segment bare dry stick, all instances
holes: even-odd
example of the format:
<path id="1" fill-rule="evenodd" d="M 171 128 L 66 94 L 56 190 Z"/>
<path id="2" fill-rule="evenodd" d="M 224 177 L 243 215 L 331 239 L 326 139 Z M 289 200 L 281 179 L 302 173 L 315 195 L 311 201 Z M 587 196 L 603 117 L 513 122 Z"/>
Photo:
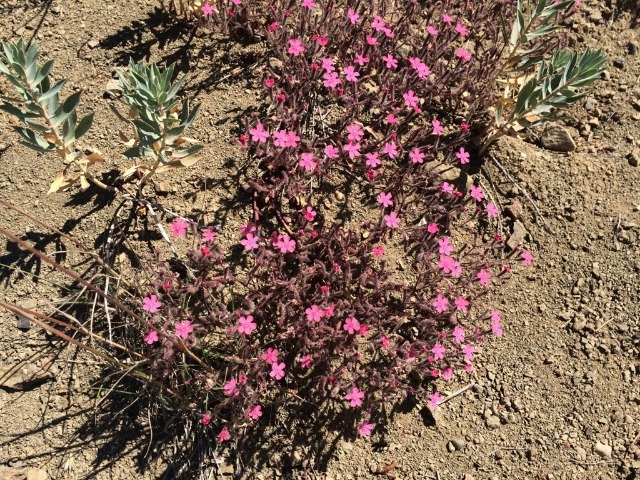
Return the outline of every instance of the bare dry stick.
<path id="1" fill-rule="evenodd" d="M 471 388 L 475 385 L 475 382 L 473 382 L 460 389 L 448 396 L 443 400 L 438 404 L 441 405 L 448 402 L 457 397 Z"/>
<path id="2" fill-rule="evenodd" d="M 542 214 L 537 204 L 531 197 L 526 190 L 521 187 L 518 183 L 507 171 L 497 159 L 490 153 L 488 155 L 492 160 L 499 168 L 506 177 L 520 190 L 521 190 L 527 199 L 531 204 L 539 217 L 540 217 L 542 221 L 544 226 L 548 233 L 555 234 L 555 232 L 551 226 Z"/>

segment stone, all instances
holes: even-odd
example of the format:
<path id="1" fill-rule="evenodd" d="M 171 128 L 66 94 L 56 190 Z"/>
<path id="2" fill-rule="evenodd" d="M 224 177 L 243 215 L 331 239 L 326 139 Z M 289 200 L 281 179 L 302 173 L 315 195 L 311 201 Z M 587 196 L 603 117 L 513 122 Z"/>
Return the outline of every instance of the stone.
<path id="1" fill-rule="evenodd" d="M 27 473 L 26 480 L 47 480 L 48 478 L 47 472 L 43 470 L 37 469 L 31 469 L 27 471 Z"/>
<path id="2" fill-rule="evenodd" d="M 524 226 L 520 221 L 516 220 L 513 225 L 513 230 L 511 235 L 507 241 L 507 245 L 511 250 L 515 250 L 519 246 L 523 244 L 526 236 L 527 235 L 527 231 Z"/>
<path id="3" fill-rule="evenodd" d="M 522 205 L 519 201 L 515 201 L 505 207 L 505 214 L 514 220 L 518 220 L 521 219 L 524 213 L 524 209 Z"/>
<path id="4" fill-rule="evenodd" d="M 586 461 L 587 455 L 586 450 L 578 446 L 577 448 L 576 446 L 576 455 L 579 461 Z"/>
<path id="5" fill-rule="evenodd" d="M 99 41 L 95 39 L 91 39 L 93 40 L 89 40 L 87 44 L 91 49 L 93 49 L 99 46 Z"/>
<path id="6" fill-rule="evenodd" d="M 617 68 L 622 69 L 625 67 L 626 63 L 625 59 L 623 58 L 615 58 L 612 63 Z"/>
<path id="7" fill-rule="evenodd" d="M 473 183 L 472 177 L 465 172 L 454 166 L 441 163 L 437 161 L 432 161 L 425 164 L 426 168 L 431 170 L 439 176 L 442 180 L 455 185 L 458 189 L 467 192 Z"/>
<path id="8" fill-rule="evenodd" d="M 602 458 L 611 458 L 612 452 L 612 448 L 610 445 L 604 444 L 600 442 L 596 442 L 596 444 L 594 448 L 595 453 L 599 455 Z"/>
<path id="9" fill-rule="evenodd" d="M 491 429 L 494 429 L 499 427 L 501 423 L 500 418 L 492 415 L 493 416 L 489 416 L 486 420 L 486 426 Z"/>
<path id="10" fill-rule="evenodd" d="M 283 67 L 283 62 L 279 59 L 275 57 L 270 57 L 268 61 L 268 63 L 269 67 L 275 70 L 281 70 Z"/>
<path id="11" fill-rule="evenodd" d="M 12 391 L 22 391 L 29 390 L 49 380 L 53 379 L 53 376 L 49 370 L 52 364 L 52 360 L 43 360 L 41 367 L 29 361 L 24 361 L 14 365 L 5 365 L 0 367 L 0 388 Z"/>
<path id="12" fill-rule="evenodd" d="M 544 129 L 540 138 L 541 144 L 544 148 L 552 151 L 563 152 L 570 152 L 576 150 L 576 145 L 568 130 L 557 123 L 548 123 Z"/>
<path id="13" fill-rule="evenodd" d="M 628 153 L 626 157 L 630 166 L 637 167 L 639 164 L 640 155 L 640 151 L 636 150 L 633 151 L 629 153 Z"/>
<path id="14" fill-rule="evenodd" d="M 454 450 L 461 451 L 465 449 L 466 447 L 466 443 L 464 439 L 456 438 L 452 438 L 449 443 L 453 448 Z"/>
<path id="15" fill-rule="evenodd" d="M 627 49 L 628 53 L 632 55 L 636 55 L 639 49 L 639 45 L 638 43 L 634 41 L 630 41 L 627 45 Z"/>

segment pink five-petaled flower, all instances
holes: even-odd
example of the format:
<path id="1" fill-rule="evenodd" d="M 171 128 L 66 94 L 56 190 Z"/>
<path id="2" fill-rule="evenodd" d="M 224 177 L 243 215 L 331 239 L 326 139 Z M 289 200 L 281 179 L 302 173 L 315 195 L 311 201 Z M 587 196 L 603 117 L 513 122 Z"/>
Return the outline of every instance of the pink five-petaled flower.
<path id="1" fill-rule="evenodd" d="M 383 153 L 387 155 L 391 158 L 393 159 L 396 157 L 398 153 L 396 144 L 392 142 L 386 142 L 383 148 Z"/>
<path id="2" fill-rule="evenodd" d="M 324 153 L 328 158 L 333 159 L 337 158 L 339 154 L 339 149 L 336 147 L 332 145 L 326 145 L 324 149 Z"/>
<path id="3" fill-rule="evenodd" d="M 438 294 L 437 299 L 432 302 L 432 306 L 436 309 L 437 313 L 441 313 L 445 312 L 448 308 L 448 299 L 441 294 Z"/>
<path id="4" fill-rule="evenodd" d="M 144 337 L 144 341 L 148 344 L 150 345 L 156 342 L 159 338 L 158 333 L 154 330 L 149 329 Z"/>
<path id="5" fill-rule="evenodd" d="M 430 350 L 432 351 L 434 360 L 436 360 L 443 359 L 446 351 L 446 347 L 442 346 L 440 343 L 436 343 L 432 349 Z"/>
<path id="6" fill-rule="evenodd" d="M 255 420 L 259 419 L 262 415 L 263 414 L 261 405 L 253 405 L 249 410 L 246 415 L 254 420 Z"/>
<path id="7" fill-rule="evenodd" d="M 477 277 L 481 285 L 486 285 L 490 284 L 491 276 L 491 274 L 484 269 L 482 269 L 478 272 Z"/>
<path id="8" fill-rule="evenodd" d="M 343 148 L 348 154 L 350 159 L 353 159 L 360 156 L 361 154 L 360 152 L 361 144 L 351 142 L 343 146 Z"/>
<path id="9" fill-rule="evenodd" d="M 467 36 L 469 33 L 468 29 L 463 25 L 459 23 L 457 23 L 455 29 L 463 38 Z"/>
<path id="10" fill-rule="evenodd" d="M 368 57 L 364 57 L 359 51 L 356 55 L 355 64 L 356 62 L 359 66 L 363 66 L 370 61 L 370 58 Z"/>
<path id="11" fill-rule="evenodd" d="M 269 348 L 262 354 L 261 359 L 270 364 L 277 363 L 278 359 L 278 350 L 273 348 Z"/>
<path id="12" fill-rule="evenodd" d="M 289 46 L 288 53 L 289 53 L 296 57 L 300 55 L 301 53 L 305 51 L 305 48 L 301 40 L 297 39 L 290 39 L 289 42 L 290 48 Z"/>
<path id="13" fill-rule="evenodd" d="M 456 50 L 455 55 L 464 61 L 467 62 L 471 60 L 471 53 L 462 47 L 460 47 L 460 48 Z"/>
<path id="14" fill-rule="evenodd" d="M 474 355 L 475 349 L 472 345 L 468 344 L 467 344 L 461 350 L 465 357 L 465 361 L 472 362 L 474 359 Z"/>
<path id="15" fill-rule="evenodd" d="M 419 148 L 415 147 L 409 154 L 409 158 L 410 157 L 412 163 L 417 164 L 421 164 L 424 162 L 425 154 L 421 152 Z"/>
<path id="16" fill-rule="evenodd" d="M 476 200 L 481 202 L 484 198 L 484 194 L 481 187 L 478 187 L 474 185 L 471 185 L 470 189 L 471 191 L 470 196 Z"/>
<path id="17" fill-rule="evenodd" d="M 348 12 L 348 16 L 349 20 L 353 26 L 354 25 L 356 25 L 360 18 L 360 15 L 356 13 L 353 9 L 349 9 Z"/>
<path id="18" fill-rule="evenodd" d="M 179 337 L 184 339 L 188 338 L 189 334 L 193 332 L 194 329 L 189 320 L 185 320 L 185 321 L 178 323 L 175 324 L 176 335 Z"/>
<path id="19" fill-rule="evenodd" d="M 499 214 L 499 211 L 497 207 L 492 203 L 488 203 L 486 207 L 486 211 L 488 216 L 493 218 L 497 218 Z"/>
<path id="20" fill-rule="evenodd" d="M 210 226 L 208 229 L 203 232 L 203 238 L 206 242 L 210 242 L 214 241 L 217 236 L 217 234 Z"/>
<path id="21" fill-rule="evenodd" d="M 521 259 L 522 257 L 525 266 L 530 266 L 533 262 L 534 258 L 532 254 L 529 251 L 525 250 L 521 252 Z"/>
<path id="22" fill-rule="evenodd" d="M 251 233 L 248 233 L 245 239 L 241 240 L 240 243 L 244 246 L 245 250 L 249 251 L 258 248 L 258 245 L 259 237 L 255 236 Z"/>
<path id="23" fill-rule="evenodd" d="M 455 326 L 452 332 L 452 335 L 456 344 L 459 344 L 463 342 L 465 337 L 465 330 L 459 326 Z"/>
<path id="24" fill-rule="evenodd" d="M 367 35 L 366 38 L 367 43 L 372 46 L 376 46 L 378 43 L 377 39 L 374 37 L 370 35 Z"/>
<path id="25" fill-rule="evenodd" d="M 148 312 L 152 314 L 156 312 L 161 305 L 162 307 L 162 303 L 158 300 L 156 295 L 152 295 L 149 297 L 144 297 L 143 300 L 143 310 Z"/>
<path id="26" fill-rule="evenodd" d="M 376 152 L 372 152 L 370 153 L 365 153 L 366 161 L 366 165 L 372 168 L 375 168 L 381 164 L 381 162 L 379 158 L 379 154 Z"/>
<path id="27" fill-rule="evenodd" d="M 398 61 L 390 54 L 387 55 L 382 57 L 382 58 L 385 62 L 387 68 L 391 69 L 395 69 L 398 65 Z"/>
<path id="28" fill-rule="evenodd" d="M 469 302 L 461 295 L 456 298 L 454 302 L 458 311 L 466 312 L 468 310 Z"/>
<path id="29" fill-rule="evenodd" d="M 427 32 L 430 34 L 428 35 L 437 36 L 439 32 L 438 31 L 437 29 L 430 25 L 428 26 L 427 27 Z"/>
<path id="30" fill-rule="evenodd" d="M 345 79 L 348 81 L 353 82 L 357 82 L 359 76 L 360 76 L 359 72 L 356 71 L 354 66 L 345 66 L 343 70 L 343 74 L 345 75 Z"/>
<path id="31" fill-rule="evenodd" d="M 360 437 L 365 437 L 370 436 L 375 426 L 375 424 L 364 422 L 357 426 L 358 433 Z"/>
<path id="32" fill-rule="evenodd" d="M 380 245 L 379 245 L 375 247 L 374 246 L 372 254 L 373 254 L 374 258 L 378 259 L 382 257 L 385 252 L 385 250 L 384 246 Z"/>
<path id="33" fill-rule="evenodd" d="M 439 230 L 439 226 L 435 223 L 430 223 L 427 227 L 427 231 L 432 234 L 434 234 L 438 233 Z"/>
<path id="34" fill-rule="evenodd" d="M 240 391 L 238 387 L 238 381 L 234 378 L 232 378 L 232 379 L 225 383 L 223 387 L 225 395 L 230 397 L 234 396 L 238 396 L 240 393 Z"/>
<path id="35" fill-rule="evenodd" d="M 264 126 L 260 123 L 258 123 L 255 128 L 249 130 L 251 137 L 252 141 L 260 143 L 265 143 L 270 135 L 268 131 L 264 129 Z"/>
<path id="36" fill-rule="evenodd" d="M 500 312 L 497 310 L 492 310 L 491 315 L 491 327 L 492 331 L 497 337 L 501 337 L 503 335 L 503 331 L 501 325 L 501 319 Z"/>
<path id="37" fill-rule="evenodd" d="M 442 17 L 442 21 L 445 23 L 450 24 L 453 22 L 453 18 L 449 15 L 447 13 L 443 13 Z"/>
<path id="38" fill-rule="evenodd" d="M 443 255 L 450 255 L 453 251 L 454 247 L 453 246 L 450 242 L 451 242 L 450 237 L 443 237 L 438 240 L 439 248 L 439 253 Z"/>
<path id="39" fill-rule="evenodd" d="M 252 315 L 246 316 L 240 316 L 238 324 L 238 332 L 242 334 L 249 335 L 255 330 L 257 326 Z"/>
<path id="40" fill-rule="evenodd" d="M 304 218 L 305 220 L 310 222 L 314 220 L 317 214 L 317 213 L 313 208 L 312 206 L 307 206 L 305 211 L 303 212 L 304 214 Z"/>
<path id="41" fill-rule="evenodd" d="M 346 319 L 343 328 L 347 332 L 352 335 L 359 331 L 361 327 L 360 323 L 358 321 L 355 317 L 351 316 Z"/>
<path id="42" fill-rule="evenodd" d="M 310 355 L 307 355 L 300 357 L 299 361 L 302 367 L 305 368 L 309 368 L 311 365 L 311 361 L 312 359 Z"/>
<path id="43" fill-rule="evenodd" d="M 436 119 L 435 119 L 431 121 L 433 128 L 433 134 L 438 135 L 442 135 L 443 131 L 444 133 L 444 129 L 442 126 L 440 121 Z"/>
<path id="44" fill-rule="evenodd" d="M 176 218 L 171 225 L 171 232 L 172 236 L 177 237 L 186 237 L 186 230 L 189 224 L 181 218 Z"/>
<path id="45" fill-rule="evenodd" d="M 390 206 L 393 204 L 392 195 L 391 193 L 380 192 L 377 199 L 378 203 L 382 204 L 385 208 Z"/>
<path id="46" fill-rule="evenodd" d="M 453 185 L 452 185 L 447 182 L 443 182 L 441 185 L 441 190 L 446 193 L 451 194 L 455 193 L 454 192 L 454 190 Z"/>
<path id="47" fill-rule="evenodd" d="M 436 410 L 443 399 L 440 394 L 439 392 L 435 392 L 431 395 L 430 395 L 428 404 L 429 406 L 432 410 Z"/>
<path id="48" fill-rule="evenodd" d="M 308 8 L 310 10 L 312 10 L 316 5 L 314 1 L 312 0 L 302 0 L 301 6 Z"/>
<path id="49" fill-rule="evenodd" d="M 280 249 L 281 253 L 285 254 L 295 251 L 296 242 L 287 235 L 279 235 L 276 243 L 276 247 Z"/>
<path id="50" fill-rule="evenodd" d="M 219 433 L 217 436 L 218 439 L 221 443 L 230 439 L 230 434 L 227 428 L 225 426 Z"/>
<path id="51" fill-rule="evenodd" d="M 442 378 L 447 381 L 451 380 L 451 379 L 453 376 L 453 368 L 451 367 L 447 367 L 442 373 Z"/>
<path id="52" fill-rule="evenodd" d="M 324 80 L 323 84 L 326 88 L 335 89 L 341 82 L 341 80 L 336 72 L 325 72 L 323 75 Z"/>
<path id="53" fill-rule="evenodd" d="M 310 308 L 306 308 L 305 312 L 307 316 L 307 320 L 310 322 L 320 322 L 321 319 L 323 315 L 323 310 L 318 307 L 319 306 L 314 304 Z"/>
<path id="54" fill-rule="evenodd" d="M 388 215 L 385 215 L 384 218 L 385 223 L 388 228 L 396 229 L 399 227 L 400 221 L 400 217 L 397 216 L 396 212 L 392 212 Z"/>
<path id="55" fill-rule="evenodd" d="M 298 143 L 301 139 L 300 138 L 295 132 L 296 131 L 287 131 L 286 136 L 286 146 L 289 147 L 297 147 Z"/>
<path id="56" fill-rule="evenodd" d="M 365 394 L 356 387 L 353 387 L 353 388 L 350 393 L 346 394 L 346 399 L 350 401 L 350 406 L 353 407 L 361 406 L 363 402 L 362 402 Z"/>
<path id="57" fill-rule="evenodd" d="M 405 100 L 405 105 L 409 107 L 415 107 L 417 106 L 419 101 L 419 97 L 416 96 L 413 90 L 410 90 L 403 94 L 404 102 Z"/>
<path id="58" fill-rule="evenodd" d="M 347 138 L 351 142 L 359 142 L 363 138 L 364 132 L 359 124 L 355 123 L 347 126 L 346 129 L 349 134 Z"/>
<path id="59" fill-rule="evenodd" d="M 465 164 L 469 163 L 470 156 L 469 152 L 465 151 L 464 147 L 461 147 L 457 153 L 455 154 L 456 156 L 459 160 L 461 164 Z"/>
<path id="60" fill-rule="evenodd" d="M 282 363 L 274 363 L 271 365 L 272 369 L 269 375 L 277 380 L 281 380 L 285 375 L 285 365 L 282 361 Z"/>
<path id="61" fill-rule="evenodd" d="M 314 160 L 314 158 L 313 154 L 309 153 L 302 153 L 301 155 L 301 159 L 299 162 L 299 166 L 304 168 L 306 172 L 310 172 L 312 171 L 316 168 L 317 164 Z"/>
<path id="62" fill-rule="evenodd" d="M 208 413 L 204 413 L 201 419 L 201 421 L 202 425 L 206 426 L 210 424 L 211 420 L 211 415 Z"/>
<path id="63" fill-rule="evenodd" d="M 204 15 L 210 15 L 214 12 L 214 8 L 207 2 L 201 8 L 202 11 Z"/>

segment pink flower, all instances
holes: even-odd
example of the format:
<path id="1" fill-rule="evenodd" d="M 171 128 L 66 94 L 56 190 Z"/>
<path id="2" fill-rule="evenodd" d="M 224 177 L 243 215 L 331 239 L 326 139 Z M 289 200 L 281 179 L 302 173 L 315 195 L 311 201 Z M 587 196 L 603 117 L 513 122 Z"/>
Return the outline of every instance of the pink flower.
<path id="1" fill-rule="evenodd" d="M 177 237 L 186 237 L 186 230 L 189 225 L 186 221 L 181 218 L 176 218 L 171 225 L 171 232 L 172 236 Z"/>
<path id="2" fill-rule="evenodd" d="M 143 310 L 148 312 L 152 314 L 156 312 L 158 308 L 162 306 L 162 303 L 157 299 L 157 295 L 152 295 L 149 297 L 144 297 L 143 300 Z"/>
<path id="3" fill-rule="evenodd" d="M 305 368 L 310 368 L 312 359 L 310 355 L 307 355 L 300 357 L 299 361 L 302 367 Z"/>
<path id="4" fill-rule="evenodd" d="M 453 251 L 454 247 L 453 246 L 450 242 L 450 238 L 448 237 L 443 237 L 438 240 L 439 248 L 439 253 L 443 255 L 450 255 Z"/>
<path id="5" fill-rule="evenodd" d="M 370 35 L 367 35 L 366 38 L 367 43 L 372 46 L 374 46 L 378 44 L 378 42 L 376 38 Z"/>
<path id="6" fill-rule="evenodd" d="M 264 84 L 266 88 L 272 88 L 275 84 L 275 79 L 274 79 L 270 77 L 264 80 Z"/>
<path id="7" fill-rule="evenodd" d="M 249 335 L 257 328 L 257 326 L 252 315 L 245 316 L 240 316 L 238 326 L 238 332 L 242 334 Z"/>
<path id="8" fill-rule="evenodd" d="M 461 164 L 465 164 L 469 163 L 470 153 L 465 151 L 464 147 L 461 147 L 457 153 L 456 152 L 456 156 L 459 160 Z"/>
<path id="9" fill-rule="evenodd" d="M 413 90 L 410 90 L 403 94 L 404 102 L 405 100 L 405 105 L 409 107 L 415 107 L 418 105 L 419 99 L 415 94 Z"/>
<path id="10" fill-rule="evenodd" d="M 381 340 L 381 346 L 383 349 L 387 349 L 389 345 L 389 338 L 387 337 L 382 337 Z"/>
<path id="11" fill-rule="evenodd" d="M 427 231 L 432 234 L 434 234 L 438 233 L 439 230 L 439 226 L 435 223 L 430 223 L 427 227 Z"/>
<path id="12" fill-rule="evenodd" d="M 333 159 L 337 158 L 339 154 L 339 149 L 336 147 L 332 145 L 326 145 L 324 149 L 324 153 L 328 158 Z"/>
<path id="13" fill-rule="evenodd" d="M 384 246 L 380 245 L 379 245 L 373 248 L 372 256 L 373 255 L 375 259 L 376 258 L 378 259 L 382 257 L 385 252 L 385 250 Z"/>
<path id="14" fill-rule="evenodd" d="M 453 186 L 447 182 L 443 182 L 441 185 L 441 190 L 446 193 L 451 194 L 453 194 L 454 193 Z"/>
<path id="15" fill-rule="evenodd" d="M 211 15 L 214 11 L 213 7 L 207 2 L 201 8 L 202 11 L 204 15 Z"/>
<path id="16" fill-rule="evenodd" d="M 366 165 L 372 168 L 375 168 L 381 164 L 381 162 L 379 159 L 379 155 L 376 151 L 371 153 L 366 153 L 365 156 L 367 159 L 365 163 L 366 163 Z"/>
<path id="17" fill-rule="evenodd" d="M 218 439 L 221 443 L 230 439 L 230 434 L 227 428 L 225 426 L 219 433 L 217 436 Z"/>
<path id="18" fill-rule="evenodd" d="M 276 131 L 273 133 L 274 141 L 274 145 L 277 147 L 284 148 L 287 146 L 288 134 L 285 130 L 278 130 L 280 131 Z"/>
<path id="19" fill-rule="evenodd" d="M 348 18 L 352 25 L 353 25 L 357 24 L 360 18 L 360 15 L 355 12 L 354 11 L 353 9 L 349 9 L 348 12 Z"/>
<path id="20" fill-rule="evenodd" d="M 281 380 L 285 375 L 285 364 L 283 363 L 273 363 L 272 365 L 272 369 L 269 375 L 277 380 Z"/>
<path id="21" fill-rule="evenodd" d="M 357 82 L 358 77 L 360 76 L 359 72 L 356 71 L 354 66 L 348 66 L 343 69 L 343 74 L 344 74 L 347 81 L 353 82 Z"/>
<path id="22" fill-rule="evenodd" d="M 159 338 L 158 333 L 154 330 L 149 329 L 144 337 L 144 341 L 148 344 L 150 345 L 154 343 L 159 340 Z"/>
<path id="23" fill-rule="evenodd" d="M 432 122 L 433 130 L 433 134 L 438 135 L 442 135 L 443 131 L 444 133 L 444 129 L 442 126 L 440 121 L 436 119 L 435 118 Z"/>
<path id="24" fill-rule="evenodd" d="M 448 308 L 448 299 L 441 294 L 438 294 L 437 299 L 432 302 L 432 306 L 435 308 L 437 313 L 441 313 L 445 312 Z"/>
<path id="25" fill-rule="evenodd" d="M 251 137 L 252 141 L 260 143 L 265 143 L 270 135 L 268 131 L 264 129 L 264 126 L 260 123 L 258 123 L 255 128 L 249 130 Z"/>
<path id="26" fill-rule="evenodd" d="M 378 32 L 382 31 L 385 27 L 385 23 L 383 18 L 379 16 L 375 16 L 372 22 L 371 26 L 374 30 Z"/>
<path id="27" fill-rule="evenodd" d="M 533 262 L 534 258 L 532 254 L 528 251 L 527 250 L 523 250 L 521 254 L 521 259 L 522 257 L 525 266 L 530 266 Z"/>
<path id="28" fill-rule="evenodd" d="M 396 229 L 399 227 L 400 221 L 400 217 L 397 216 L 396 212 L 392 212 L 388 215 L 385 215 L 384 218 L 385 223 L 388 228 Z"/>
<path id="29" fill-rule="evenodd" d="M 210 424 L 211 420 L 211 415 L 208 413 L 204 413 L 201 419 L 201 421 L 202 425 L 206 426 Z"/>
<path id="30" fill-rule="evenodd" d="M 358 142 L 363 138 L 364 134 L 364 132 L 359 124 L 355 123 L 347 126 L 346 129 L 349 134 L 347 139 L 351 142 Z"/>
<path id="31" fill-rule="evenodd" d="M 380 192 L 377 199 L 378 203 L 382 204 L 382 206 L 386 208 L 387 207 L 391 206 L 393 204 L 392 195 L 391 193 Z"/>
<path id="32" fill-rule="evenodd" d="M 474 185 L 471 185 L 470 189 L 471 191 L 470 196 L 476 200 L 481 202 L 484 198 L 484 194 L 481 187 L 478 187 Z"/>
<path id="33" fill-rule="evenodd" d="M 181 338 L 185 339 L 188 338 L 189 334 L 193 332 L 193 328 L 190 321 L 189 320 L 185 320 L 185 321 L 178 323 L 175 324 L 176 335 Z"/>
<path id="34" fill-rule="evenodd" d="M 481 285 L 488 285 L 490 282 L 491 278 L 491 274 L 484 269 L 482 269 L 478 272 L 477 277 Z"/>
<path id="35" fill-rule="evenodd" d="M 391 142 L 386 142 L 383 148 L 383 153 L 387 155 L 391 158 L 395 158 L 398 154 L 397 147 L 395 143 Z"/>
<path id="36" fill-rule="evenodd" d="M 446 347 L 442 346 L 440 343 L 436 343 L 432 349 L 431 348 L 431 352 L 435 355 L 433 356 L 434 360 L 436 360 L 443 359 L 446 351 Z"/>
<path id="37" fill-rule="evenodd" d="M 369 57 L 364 57 L 359 51 L 356 55 L 355 64 L 356 62 L 359 66 L 363 66 L 370 61 Z"/>
<path id="38" fill-rule="evenodd" d="M 232 378 L 232 379 L 225 383 L 223 387 L 223 388 L 225 395 L 230 397 L 239 395 L 240 391 L 238 387 L 238 381 L 234 378 Z"/>
<path id="39" fill-rule="evenodd" d="M 262 415 L 263 414 L 261 405 L 253 405 L 249 410 L 247 414 L 247 416 L 255 420 L 259 419 Z"/>
<path id="40" fill-rule="evenodd" d="M 280 235 L 277 240 L 276 247 L 280 249 L 281 253 L 285 254 L 295 251 L 296 242 L 287 235 Z"/>
<path id="41" fill-rule="evenodd" d="M 289 53 L 296 57 L 300 55 L 301 53 L 305 51 L 305 47 L 303 45 L 302 41 L 298 39 L 290 39 L 289 42 L 290 48 L 289 46 L 288 53 Z"/>
<path id="42" fill-rule="evenodd" d="M 359 331 L 360 329 L 360 325 L 358 321 L 355 317 L 351 316 L 345 320 L 345 325 L 344 323 L 343 329 L 352 335 Z"/>
<path id="43" fill-rule="evenodd" d="M 439 31 L 432 26 L 430 25 L 428 26 L 427 27 L 427 32 L 430 34 L 428 35 L 436 36 L 438 35 Z"/>
<path id="44" fill-rule="evenodd" d="M 457 23 L 455 29 L 462 37 L 466 37 L 469 33 L 468 29 L 463 25 L 459 23 Z"/>
<path id="45" fill-rule="evenodd" d="M 300 137 L 293 131 L 287 131 L 286 138 L 286 146 L 295 148 L 300 140 Z"/>
<path id="46" fill-rule="evenodd" d="M 301 6 L 308 8 L 310 10 L 312 10 L 316 5 L 314 1 L 312 0 L 302 0 Z"/>
<path id="47" fill-rule="evenodd" d="M 467 62 L 471 60 L 471 53 L 469 52 L 465 49 L 461 47 L 460 48 L 456 50 L 455 55 L 464 61 Z"/>
<path id="48" fill-rule="evenodd" d="M 245 239 L 241 240 L 240 243 L 244 246 L 245 250 L 249 251 L 258 248 L 258 245 L 259 237 L 255 236 L 251 233 L 248 233 Z"/>
<path id="49" fill-rule="evenodd" d="M 365 437 L 370 436 L 375 426 L 375 424 L 364 422 L 357 426 L 358 433 L 360 437 Z"/>
<path id="50" fill-rule="evenodd" d="M 334 60 L 330 58 L 323 58 L 322 61 L 322 68 L 327 72 L 334 72 L 335 70 L 334 64 Z"/>
<path id="51" fill-rule="evenodd" d="M 466 361 L 470 362 L 474 360 L 474 355 L 475 349 L 472 345 L 468 344 L 462 348 L 462 353 L 464 354 L 465 358 Z"/>
<path id="52" fill-rule="evenodd" d="M 343 149 L 348 153 L 350 159 L 356 158 L 357 157 L 361 155 L 360 152 L 361 145 L 358 143 L 348 143 L 350 144 L 343 145 Z"/>
<path id="53" fill-rule="evenodd" d="M 269 348 L 262 354 L 261 359 L 270 364 L 277 363 L 278 359 L 278 355 L 279 351 L 273 348 Z"/>
<path id="54" fill-rule="evenodd" d="M 346 399 L 350 401 L 350 406 L 353 407 L 361 406 L 363 402 L 362 402 L 365 394 L 356 387 L 353 387 L 352 391 L 350 393 L 346 394 Z"/>
<path id="55" fill-rule="evenodd" d="M 442 20 L 444 23 L 451 24 L 453 21 L 452 17 L 450 16 L 446 13 L 444 13 L 442 17 Z"/>
<path id="56" fill-rule="evenodd" d="M 417 164 L 421 164 L 424 162 L 425 154 L 421 152 L 419 148 L 415 147 L 409 154 L 409 158 L 410 157 L 412 163 Z"/>
<path id="57" fill-rule="evenodd" d="M 498 217 L 499 213 L 499 211 L 496 206 L 492 203 L 488 203 L 486 207 L 487 215 L 494 218 Z"/>
<path id="58" fill-rule="evenodd" d="M 463 342 L 465 337 L 465 333 L 464 329 L 459 326 L 455 326 L 452 332 L 452 337 L 453 335 L 456 344 L 459 344 Z"/>
<path id="59" fill-rule="evenodd" d="M 323 315 L 323 311 L 317 305 L 313 304 L 310 308 L 306 308 L 305 312 L 307 316 L 307 320 L 310 322 L 320 322 L 321 319 Z"/>
<path id="60" fill-rule="evenodd" d="M 390 124 L 394 124 L 398 123 L 398 121 L 397 117 L 393 114 L 392 113 L 388 113 L 386 117 L 387 122 Z"/>
<path id="61" fill-rule="evenodd" d="M 393 69 L 397 68 L 398 64 L 398 61 L 390 54 L 386 55 L 381 58 L 385 61 L 386 67 L 386 68 Z"/>
<path id="62" fill-rule="evenodd" d="M 456 298 L 454 302 L 458 311 L 466 312 L 468 310 L 469 302 L 461 295 Z"/>
<path id="63" fill-rule="evenodd" d="M 323 85 L 327 88 L 333 89 L 337 87 L 341 82 L 341 80 L 336 72 L 325 72 L 323 75 L 324 80 Z"/>
<path id="64" fill-rule="evenodd" d="M 210 226 L 208 229 L 203 232 L 203 238 L 206 242 L 210 242 L 214 241 L 217 236 L 217 234 Z"/>
<path id="65" fill-rule="evenodd" d="M 310 222 L 314 220 L 317 214 L 317 213 L 313 208 L 312 206 L 307 206 L 305 211 L 304 212 L 304 216 L 305 220 Z"/>
<path id="66" fill-rule="evenodd" d="M 442 372 L 442 378 L 447 381 L 451 380 L 453 376 L 453 368 L 449 367 Z"/>
<path id="67" fill-rule="evenodd" d="M 430 395 L 428 404 L 431 409 L 436 410 L 443 399 L 439 393 L 440 392 L 436 392 L 431 395 Z"/>

